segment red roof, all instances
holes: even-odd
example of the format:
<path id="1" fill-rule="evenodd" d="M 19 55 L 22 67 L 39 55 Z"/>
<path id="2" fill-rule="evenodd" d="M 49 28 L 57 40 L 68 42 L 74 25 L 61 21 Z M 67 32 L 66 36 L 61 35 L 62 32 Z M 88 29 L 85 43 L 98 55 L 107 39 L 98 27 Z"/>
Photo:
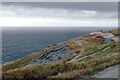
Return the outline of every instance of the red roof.
<path id="1" fill-rule="evenodd" d="M 96 38 L 103 38 L 103 36 L 96 36 Z"/>

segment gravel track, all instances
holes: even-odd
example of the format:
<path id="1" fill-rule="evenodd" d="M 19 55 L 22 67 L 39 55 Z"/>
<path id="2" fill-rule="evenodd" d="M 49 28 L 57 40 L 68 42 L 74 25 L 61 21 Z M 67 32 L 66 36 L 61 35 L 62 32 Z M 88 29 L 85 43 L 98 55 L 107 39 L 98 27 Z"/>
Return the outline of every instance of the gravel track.
<path id="1" fill-rule="evenodd" d="M 117 65 L 110 67 L 107 68 L 102 71 L 101 71 L 91 77 L 95 78 L 119 78 L 120 80 L 120 75 L 118 76 L 120 68 L 120 64 L 118 65 Z"/>

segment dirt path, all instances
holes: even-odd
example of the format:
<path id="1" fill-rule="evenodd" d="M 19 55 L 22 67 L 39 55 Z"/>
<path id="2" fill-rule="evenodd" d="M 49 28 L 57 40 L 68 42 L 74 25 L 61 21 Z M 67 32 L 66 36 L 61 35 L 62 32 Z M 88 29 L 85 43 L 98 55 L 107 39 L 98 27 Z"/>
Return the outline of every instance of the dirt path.
<path id="1" fill-rule="evenodd" d="M 85 56 L 78 59 L 77 58 L 82 55 L 82 53 L 74 58 L 72 60 L 68 61 L 68 63 L 74 61 L 79 61 L 85 58 L 92 56 L 101 52 L 102 51 L 103 51 L 109 47 L 107 47 L 102 50 L 98 52 Z"/>
<path id="2" fill-rule="evenodd" d="M 83 54 L 81 52 L 80 55 L 77 56 L 72 59 L 73 60 L 68 61 L 68 63 L 73 62 L 71 61 L 76 61 L 77 58 Z"/>

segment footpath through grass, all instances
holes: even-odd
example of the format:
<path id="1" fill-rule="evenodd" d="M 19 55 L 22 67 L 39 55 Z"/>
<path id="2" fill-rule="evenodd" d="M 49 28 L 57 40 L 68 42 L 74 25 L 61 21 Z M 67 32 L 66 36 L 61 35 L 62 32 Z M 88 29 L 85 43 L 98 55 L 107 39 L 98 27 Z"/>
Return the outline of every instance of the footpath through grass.
<path id="1" fill-rule="evenodd" d="M 3 68 L 3 78 L 71 78 L 82 77 L 86 77 L 86 76 L 100 71 L 110 66 L 112 66 L 120 63 L 120 54 L 118 51 L 117 53 L 118 49 L 118 48 L 116 43 L 114 43 L 105 50 L 101 52 L 100 53 L 84 59 L 78 62 L 67 63 L 65 60 L 50 64 L 45 64 L 33 65 L 25 66 L 21 67 L 16 65 L 20 63 L 14 64 L 16 67 L 10 67 L 13 66 L 13 64 L 11 65 L 7 65 L 7 66 Z M 8 70 L 4 70 L 6 69 L 8 68 Z M 73 55 L 72 57 L 74 57 Z"/>
<path id="2" fill-rule="evenodd" d="M 2 75 L 3 79 L 10 78 L 44 78 L 42 79 L 51 78 L 69 78 L 84 77 L 88 77 L 88 75 L 93 74 L 102 70 L 110 66 L 117 65 L 115 64 L 120 64 L 120 49 L 118 45 L 120 44 L 120 43 L 114 42 L 107 43 L 103 43 L 100 39 L 95 39 L 95 37 L 90 37 L 88 36 L 84 37 L 80 37 L 73 39 L 69 40 L 68 47 L 65 49 L 74 49 L 76 53 L 77 50 L 84 49 L 84 51 L 81 51 L 77 53 L 74 55 L 69 56 L 65 59 L 60 61 L 49 64 L 45 64 L 31 65 L 27 65 L 36 58 L 40 56 L 42 54 L 54 47 L 56 46 L 52 46 L 42 50 L 40 52 L 31 54 L 22 59 L 19 60 L 5 65 L 3 67 L 3 71 Z M 81 53 L 83 53 L 84 54 L 80 57 L 88 55 L 95 53 L 95 52 L 99 52 L 99 53 L 92 56 L 86 58 L 77 62 L 66 63 Z M 81 46 L 80 46 L 74 43 L 73 42 L 77 40 L 81 40 L 82 39 L 83 41 Z"/>

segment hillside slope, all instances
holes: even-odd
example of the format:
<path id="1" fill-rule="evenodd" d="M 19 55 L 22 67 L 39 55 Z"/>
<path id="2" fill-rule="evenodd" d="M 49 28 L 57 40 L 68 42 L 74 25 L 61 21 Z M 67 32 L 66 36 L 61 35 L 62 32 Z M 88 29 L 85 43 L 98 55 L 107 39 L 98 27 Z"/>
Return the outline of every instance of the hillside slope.
<path id="1" fill-rule="evenodd" d="M 64 42 L 57 44 L 51 46 L 47 48 L 45 48 L 39 52 L 33 53 L 21 59 L 14 62 L 10 62 L 4 65 L 3 66 L 3 76 L 1 77 L 6 78 L 69 78 L 84 77 L 88 77 L 88 75 L 90 75 L 100 71 L 110 66 L 112 66 L 120 63 L 120 50 L 118 46 L 119 43 L 120 45 L 120 42 L 114 41 L 116 40 L 105 42 L 104 41 L 104 40 L 96 38 L 95 36 L 91 36 L 87 35 L 85 36 L 81 36 Z M 114 35 L 117 34 L 116 36 L 118 36 L 119 35 L 116 30 L 115 32 L 114 30 Z"/>

